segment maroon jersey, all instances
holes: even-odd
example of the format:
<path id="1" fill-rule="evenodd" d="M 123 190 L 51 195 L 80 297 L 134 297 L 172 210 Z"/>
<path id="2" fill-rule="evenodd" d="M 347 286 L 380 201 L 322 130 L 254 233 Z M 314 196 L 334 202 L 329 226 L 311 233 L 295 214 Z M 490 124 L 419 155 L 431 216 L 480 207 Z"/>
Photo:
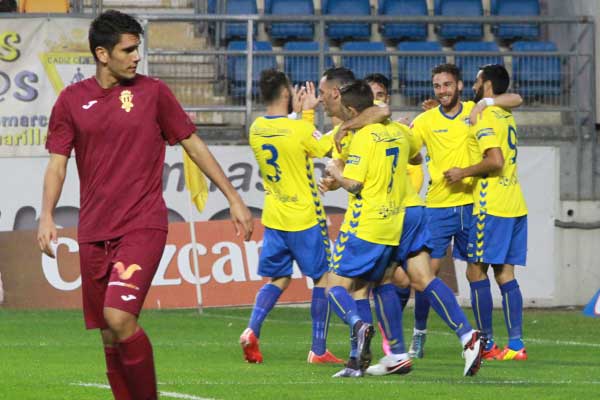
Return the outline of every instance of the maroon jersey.
<path id="1" fill-rule="evenodd" d="M 68 156 L 74 148 L 80 183 L 80 211 L 78 231 L 78 240 L 83 243 L 112 239 L 139 228 L 154 228 L 167 230 L 167 210 L 162 194 L 162 174 L 165 155 L 165 140 L 172 145 L 190 136 L 196 130 L 194 125 L 166 85 L 160 81 L 138 74 L 133 80 L 109 89 L 102 89 L 94 77 L 69 86 L 62 91 L 52 110 L 46 147 L 49 152 Z"/>

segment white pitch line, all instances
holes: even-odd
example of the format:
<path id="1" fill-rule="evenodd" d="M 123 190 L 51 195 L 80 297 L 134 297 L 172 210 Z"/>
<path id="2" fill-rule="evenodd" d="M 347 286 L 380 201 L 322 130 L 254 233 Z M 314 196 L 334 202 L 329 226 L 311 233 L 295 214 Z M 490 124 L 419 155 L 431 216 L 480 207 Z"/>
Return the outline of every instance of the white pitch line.
<path id="1" fill-rule="evenodd" d="M 367 380 L 361 379 L 341 380 L 337 379 L 333 379 L 326 382 L 328 384 L 362 384 L 366 383 L 389 384 L 395 385 L 402 384 L 414 385 L 412 384 L 428 385 L 437 384 L 480 385 L 550 385 L 554 386 L 567 385 L 600 385 L 600 381 L 576 381 L 572 380 L 554 381 L 526 380 L 500 380 L 496 381 L 492 380 L 462 379 L 464 380 L 405 380 L 401 379 L 395 380 L 380 380 L 376 378 Z M 242 386 L 257 386 L 272 385 L 272 382 L 255 382 L 241 383 L 236 381 L 224 382 L 199 381 L 193 383 L 196 384 L 219 386 L 223 385 Z M 315 380 L 313 381 L 277 382 L 278 385 L 290 386 L 299 385 L 322 384 L 325 380 Z"/>
<path id="2" fill-rule="evenodd" d="M 213 400 L 215 399 L 200 397 L 196 396 L 182 393 L 172 392 L 159 391 L 160 397 L 167 397 L 179 399 L 192 400 Z M 105 389 L 110 389 L 110 386 L 105 384 L 78 382 L 80 383 L 72 383 L 69 385 L 87 387 L 91 387 Z"/>

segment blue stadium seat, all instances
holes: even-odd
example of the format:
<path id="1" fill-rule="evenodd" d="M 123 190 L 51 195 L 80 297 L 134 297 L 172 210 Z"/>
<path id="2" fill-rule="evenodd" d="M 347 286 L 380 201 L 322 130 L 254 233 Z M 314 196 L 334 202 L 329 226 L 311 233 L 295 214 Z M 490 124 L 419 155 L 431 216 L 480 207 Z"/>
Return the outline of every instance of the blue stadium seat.
<path id="1" fill-rule="evenodd" d="M 561 64 L 558 56 L 513 56 L 513 86 L 516 91 L 524 97 L 549 96 L 557 96 L 561 94 Z M 512 46 L 513 52 L 546 51 L 557 51 L 557 46 L 551 42 L 515 42 Z"/>
<path id="2" fill-rule="evenodd" d="M 314 8 L 312 0 L 271 0 L 269 4 L 265 6 L 265 14 L 279 15 L 284 16 L 301 15 L 305 16 L 314 15 Z M 270 34 L 273 39 L 287 39 L 291 38 L 306 39 L 313 39 L 313 30 L 314 28 L 312 23 L 271 23 Z"/>
<path id="3" fill-rule="evenodd" d="M 369 0 L 354 0 L 350 1 L 340 0 L 329 0 L 323 3 L 322 12 L 323 15 L 370 16 L 370 7 Z M 349 38 L 356 39 L 369 39 L 371 35 L 370 27 L 370 23 L 328 23 L 326 29 L 326 34 L 329 39 L 340 40 Z"/>
<path id="4" fill-rule="evenodd" d="M 483 9 L 481 0 L 435 0 L 435 14 L 445 16 L 460 16 L 464 17 L 483 16 Z M 441 38 L 451 40 L 461 39 L 480 40 L 483 36 L 483 31 L 482 24 L 472 23 L 462 23 L 456 24 L 440 24 L 438 28 L 438 33 Z"/>
<path id="5" fill-rule="evenodd" d="M 388 56 L 370 56 L 366 54 L 359 56 L 341 56 L 341 65 L 352 70 L 358 79 L 362 79 L 367 75 L 373 73 L 380 73 L 386 76 L 391 82 L 391 64 Z M 363 52 L 367 53 L 373 51 L 386 51 L 386 48 L 384 44 L 380 42 L 346 42 L 341 47 L 341 51 L 346 51 Z"/>
<path id="6" fill-rule="evenodd" d="M 457 56 L 455 58 L 455 63 L 460 69 L 465 87 L 465 91 L 469 91 L 472 87 L 480 67 L 487 64 L 504 64 L 502 56 Z M 457 51 L 499 52 L 500 50 L 498 46 L 495 42 L 456 42 L 454 49 Z"/>
<path id="7" fill-rule="evenodd" d="M 540 16 L 540 7 L 539 0 L 492 0 L 491 7 L 491 14 L 501 16 Z M 498 38 L 506 40 L 513 39 L 535 39 L 539 37 L 539 26 L 536 24 L 528 24 L 523 23 L 519 24 L 499 24 L 493 27 L 493 31 Z"/>
<path id="8" fill-rule="evenodd" d="M 315 55 L 308 55 L 306 56 L 284 56 L 284 70 L 290 79 L 295 84 L 302 84 L 307 81 L 317 82 L 319 79 L 319 57 Z M 319 44 L 316 42 L 287 42 L 282 49 L 285 51 L 319 51 Z M 331 56 L 325 56 L 325 70 L 334 66 Z M 328 51 L 328 45 L 324 48 Z"/>
<path id="9" fill-rule="evenodd" d="M 379 14 L 389 16 L 428 16 L 426 0 L 380 0 L 379 9 Z M 394 40 L 408 39 L 413 40 L 425 40 L 427 36 L 427 24 L 381 24 L 381 33 L 384 38 Z"/>
<path id="10" fill-rule="evenodd" d="M 217 11 L 217 0 L 208 0 L 207 5 L 207 13 L 211 14 L 215 14 Z"/>
<path id="11" fill-rule="evenodd" d="M 228 56 L 227 65 L 227 70 L 229 83 L 230 93 L 233 97 L 245 97 L 247 77 L 246 79 L 246 55 L 234 55 Z M 277 67 L 276 58 L 272 55 L 253 55 L 252 95 L 257 96 L 259 91 L 258 84 L 260 77 L 261 70 Z M 231 51 L 241 51 L 246 50 L 246 41 L 231 41 L 228 45 L 227 49 Z M 273 51 L 270 42 L 257 41 L 253 43 L 253 50 L 258 51 Z"/>
<path id="12" fill-rule="evenodd" d="M 400 93 L 405 96 L 415 98 L 425 98 L 432 95 L 431 71 L 435 66 L 446 62 L 445 56 L 439 55 L 434 56 L 398 56 L 398 65 L 400 89 Z M 442 47 L 439 42 L 402 42 L 397 47 L 399 51 L 421 51 L 425 52 L 432 51 L 442 51 Z"/>
<path id="13" fill-rule="evenodd" d="M 256 0 L 227 0 L 225 14 L 232 15 L 258 14 L 256 3 Z M 225 34 L 225 38 L 228 40 L 235 38 L 246 38 L 247 29 L 247 25 L 244 21 L 243 23 L 226 23 Z M 256 37 L 256 23 L 254 27 L 253 37 Z"/>

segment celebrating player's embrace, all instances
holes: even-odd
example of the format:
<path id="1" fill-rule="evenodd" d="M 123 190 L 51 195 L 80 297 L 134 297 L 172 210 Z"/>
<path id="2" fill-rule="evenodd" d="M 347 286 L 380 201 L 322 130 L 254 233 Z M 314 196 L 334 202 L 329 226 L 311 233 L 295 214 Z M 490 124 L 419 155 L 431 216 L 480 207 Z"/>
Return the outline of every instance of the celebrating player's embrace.
<path id="1" fill-rule="evenodd" d="M 267 228 L 258 272 L 274 280 L 259 292 L 249 327 L 240 338 L 247 361 L 262 362 L 257 336 L 261 323 L 290 279 L 292 257 L 316 283 L 311 310 L 313 318 L 313 346 L 308 362 L 338 362 L 324 347 L 327 327 L 325 295 L 334 311 L 350 328 L 350 353 L 346 366 L 333 377 L 360 377 L 364 375 L 406 374 L 412 370 L 411 357 L 423 358 L 428 310 L 430 305 L 462 342 L 465 376 L 476 375 L 483 359 L 526 360 L 527 356 L 521 335 L 522 297 L 514 275 L 514 265 L 525 265 L 527 230 L 527 211 L 516 172 L 517 136 L 511 110 L 523 102 L 519 95 L 505 93 L 509 85 L 508 73 L 501 64 L 481 67 L 474 86 L 475 102 L 459 100 L 463 85 L 458 67 L 444 63 L 432 69 L 432 81 L 436 99 L 425 103 L 428 109 L 408 127 L 390 120 L 388 81 L 378 73 L 358 81 L 348 68 L 327 69 L 319 84 L 319 99 L 336 127 L 322 137 L 309 122 L 290 120 L 285 114 L 294 94 L 284 74 L 270 70 L 261 77 L 261 92 L 268 106 L 268 115 L 255 120 L 249 140 L 257 158 L 266 188 L 263 222 Z M 329 274 L 325 274 L 323 240 L 323 212 L 314 181 L 311 157 L 332 156 L 318 187 L 322 193 L 341 188 L 349 192 L 347 211 L 329 261 Z M 436 276 L 452 240 L 454 245 L 453 256 L 468 262 L 467 277 L 471 286 L 472 302 L 477 330 L 473 329 L 449 287 Z M 487 271 L 491 264 L 502 293 L 509 343 L 501 352 L 492 336 L 492 299 Z M 408 297 L 408 282 L 415 291 L 415 332 L 409 353 L 405 348 L 401 316 Z M 375 333 L 369 300 L 371 290 L 384 344 L 384 357 L 373 366 L 370 343 Z M 409 169 L 420 171 L 420 150 L 424 145 L 430 178 L 425 204 L 416 195 L 423 179 L 411 179 Z M 310 101 L 305 101 L 304 114 L 316 105 L 312 84 L 308 84 Z M 311 246 L 311 259 L 301 251 L 302 247 Z M 279 84 L 267 85 L 277 77 Z"/>

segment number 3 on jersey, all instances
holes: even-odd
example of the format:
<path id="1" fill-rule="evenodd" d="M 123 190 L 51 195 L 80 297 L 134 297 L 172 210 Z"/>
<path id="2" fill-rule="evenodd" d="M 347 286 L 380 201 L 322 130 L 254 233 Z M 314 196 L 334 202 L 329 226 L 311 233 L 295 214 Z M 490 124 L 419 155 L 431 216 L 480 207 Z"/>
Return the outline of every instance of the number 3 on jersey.
<path id="1" fill-rule="evenodd" d="M 269 156 L 271 157 L 266 159 L 266 164 L 274 168 L 274 175 L 267 173 L 266 176 L 267 179 L 272 182 L 278 182 L 281 178 L 281 169 L 277 161 L 278 157 L 278 153 L 277 149 L 274 145 L 270 144 L 263 144 L 261 149 L 270 153 Z"/>
<path id="2" fill-rule="evenodd" d="M 386 149 L 386 157 L 389 156 L 393 156 L 392 164 L 391 169 L 391 176 L 387 191 L 389 193 L 391 192 L 393 185 L 395 171 L 397 166 L 399 151 L 398 147 L 392 147 L 394 148 L 390 148 Z"/>

